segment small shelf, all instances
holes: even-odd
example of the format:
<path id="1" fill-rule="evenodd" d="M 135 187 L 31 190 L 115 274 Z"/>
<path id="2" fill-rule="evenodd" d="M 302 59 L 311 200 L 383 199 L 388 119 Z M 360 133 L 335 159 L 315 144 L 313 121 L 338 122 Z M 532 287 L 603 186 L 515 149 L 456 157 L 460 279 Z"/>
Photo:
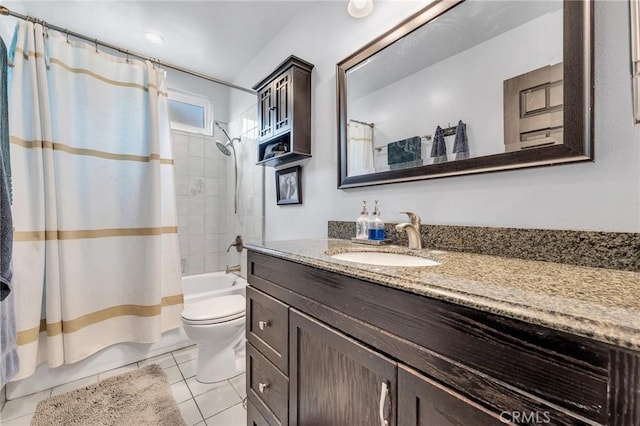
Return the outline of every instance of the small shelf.
<path id="1" fill-rule="evenodd" d="M 273 167 L 311 157 L 311 154 L 304 151 L 301 152 L 296 150 L 295 145 L 292 151 L 291 137 L 291 133 L 288 132 L 276 138 L 272 139 L 258 144 L 258 160 L 256 164 Z M 272 146 L 276 146 L 285 148 L 285 152 L 266 158 L 264 157 L 269 154 L 267 149 Z"/>

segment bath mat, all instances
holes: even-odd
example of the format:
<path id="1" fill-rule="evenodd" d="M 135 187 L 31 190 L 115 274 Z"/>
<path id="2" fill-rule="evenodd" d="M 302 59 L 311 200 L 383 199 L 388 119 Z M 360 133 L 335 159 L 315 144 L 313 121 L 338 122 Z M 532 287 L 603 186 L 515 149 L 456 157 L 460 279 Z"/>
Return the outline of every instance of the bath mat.
<path id="1" fill-rule="evenodd" d="M 166 375 L 158 365 L 152 364 L 135 371 L 112 377 L 93 385 L 47 398 L 39 402 L 31 422 L 31 426 L 113 426 L 117 425 L 138 426 L 186 426 L 170 388 Z"/>

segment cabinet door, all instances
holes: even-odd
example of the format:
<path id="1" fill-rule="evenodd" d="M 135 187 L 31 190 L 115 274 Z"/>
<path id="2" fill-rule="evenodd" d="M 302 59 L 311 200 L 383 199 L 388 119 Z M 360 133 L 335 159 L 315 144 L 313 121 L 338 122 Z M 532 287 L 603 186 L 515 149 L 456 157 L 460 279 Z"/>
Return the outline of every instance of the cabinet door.
<path id="1" fill-rule="evenodd" d="M 489 411 L 474 402 L 436 382 L 400 364 L 398 370 L 398 426 L 483 426 L 511 424 L 508 413 L 501 422 L 500 416 Z M 540 418 L 547 424 L 549 417 Z"/>
<path id="2" fill-rule="evenodd" d="M 291 69 L 275 79 L 273 83 L 273 95 L 275 107 L 274 112 L 274 127 L 273 134 L 274 136 L 285 132 L 291 129 L 292 119 L 292 109 L 293 105 L 292 98 L 293 94 L 292 73 Z"/>
<path id="3" fill-rule="evenodd" d="M 264 140 L 268 139 L 274 135 L 274 112 L 275 108 L 273 85 L 270 84 L 258 92 L 258 107 L 259 129 L 259 140 Z"/>
<path id="4" fill-rule="evenodd" d="M 387 425 L 392 426 L 396 424 L 395 399 L 397 392 L 396 363 L 362 345 L 354 340 L 303 314 L 290 309 L 290 424 L 305 426 L 309 425 L 356 426 Z"/>

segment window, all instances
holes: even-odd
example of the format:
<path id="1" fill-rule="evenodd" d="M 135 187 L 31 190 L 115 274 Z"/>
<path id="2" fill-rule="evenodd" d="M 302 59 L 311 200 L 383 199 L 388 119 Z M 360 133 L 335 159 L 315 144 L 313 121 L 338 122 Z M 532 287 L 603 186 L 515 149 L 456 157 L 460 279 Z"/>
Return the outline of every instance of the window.
<path id="1" fill-rule="evenodd" d="M 213 107 L 212 100 L 198 95 L 173 89 L 168 89 L 168 103 L 170 120 L 172 129 L 181 130 L 193 133 L 212 135 L 213 131 L 212 125 L 213 121 Z"/>

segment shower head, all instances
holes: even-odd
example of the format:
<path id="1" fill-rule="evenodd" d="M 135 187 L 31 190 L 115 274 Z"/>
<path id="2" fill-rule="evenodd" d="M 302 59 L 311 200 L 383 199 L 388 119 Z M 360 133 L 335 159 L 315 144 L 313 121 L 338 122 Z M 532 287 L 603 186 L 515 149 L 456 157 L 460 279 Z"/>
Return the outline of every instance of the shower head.
<path id="1" fill-rule="evenodd" d="M 233 145 L 233 143 L 237 141 L 239 142 L 242 140 L 239 138 L 232 138 L 234 139 L 230 139 L 225 143 L 224 143 L 218 140 L 216 140 L 216 144 L 218 148 L 223 154 L 227 156 L 231 156 L 232 152 L 235 156 L 235 149 Z"/>
<path id="2" fill-rule="evenodd" d="M 226 144 L 225 144 L 220 141 L 216 141 L 216 144 L 218 148 L 223 154 L 227 156 L 231 156 L 231 152 L 228 147 L 229 146 L 229 142 Z"/>

